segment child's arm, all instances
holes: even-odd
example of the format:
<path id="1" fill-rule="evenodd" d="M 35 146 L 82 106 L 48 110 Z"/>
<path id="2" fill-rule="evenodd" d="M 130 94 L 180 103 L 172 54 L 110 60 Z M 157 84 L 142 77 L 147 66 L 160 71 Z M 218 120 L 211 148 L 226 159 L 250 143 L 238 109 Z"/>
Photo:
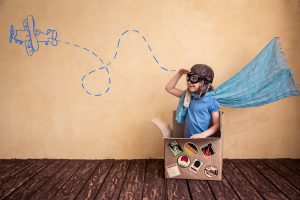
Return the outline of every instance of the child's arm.
<path id="1" fill-rule="evenodd" d="M 183 91 L 177 88 L 176 89 L 176 85 L 178 81 L 181 77 L 182 75 L 186 74 L 191 71 L 188 69 L 183 69 L 185 68 L 181 69 L 174 75 L 174 76 L 167 84 L 165 87 L 166 91 L 175 96 L 180 98 L 182 95 Z"/>
<path id="2" fill-rule="evenodd" d="M 210 136 L 216 132 L 217 131 L 218 131 L 220 126 L 219 121 L 219 112 L 212 112 L 212 121 L 213 125 L 207 130 L 201 133 L 195 134 L 192 136 L 190 137 L 193 138 L 205 138 Z"/>

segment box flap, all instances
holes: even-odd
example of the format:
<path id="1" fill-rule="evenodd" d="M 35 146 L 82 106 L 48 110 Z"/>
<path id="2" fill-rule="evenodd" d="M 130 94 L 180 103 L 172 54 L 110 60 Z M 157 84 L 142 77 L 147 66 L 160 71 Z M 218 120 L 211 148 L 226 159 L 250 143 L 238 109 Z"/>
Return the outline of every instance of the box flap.
<path id="1" fill-rule="evenodd" d="M 151 120 L 161 131 L 163 137 L 165 138 L 169 138 L 171 135 L 172 130 L 170 126 L 164 122 L 159 118 L 156 118 Z"/>

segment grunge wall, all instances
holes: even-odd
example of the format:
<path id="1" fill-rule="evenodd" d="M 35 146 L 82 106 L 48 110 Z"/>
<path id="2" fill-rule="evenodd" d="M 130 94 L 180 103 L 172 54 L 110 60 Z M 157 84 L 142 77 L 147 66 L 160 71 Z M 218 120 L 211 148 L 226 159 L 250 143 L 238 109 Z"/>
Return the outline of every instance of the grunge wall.
<path id="1" fill-rule="evenodd" d="M 252 59 L 274 36 L 279 36 L 290 67 L 293 71 L 296 82 L 300 80 L 299 34 L 300 30 L 300 2 L 295 0 L 265 0 L 191 1 L 157 1 L 120 1 L 80 0 L 76 1 L 0 0 L 0 7 L 0 111 L 0 158 L 83 158 L 88 159 L 117 158 L 163 158 L 163 142 L 159 130 L 149 121 L 155 117 L 159 117 L 171 124 L 172 111 L 177 108 L 178 99 L 170 95 L 164 90 L 164 86 L 173 75 L 175 70 L 198 63 L 204 63 L 212 66 L 216 74 L 214 84 L 215 88 L 236 73 Z M 299 97 L 291 97 L 261 107 L 244 109 L 222 108 L 225 113 L 223 142 L 224 148 L 224 158 L 266 158 L 283 157 L 300 158 L 300 139 L 299 132 L 300 104 Z M 25 43 L 19 44 L 16 39 L 25 40 L 29 38 L 24 31 L 23 20 L 31 15 L 35 21 L 35 28 L 46 34 L 38 36 L 39 48 L 33 52 L 26 48 Z M 42 43 L 53 34 L 48 29 L 57 31 L 58 45 Z M 11 25 L 19 34 L 9 41 Z M 178 85 L 184 90 L 185 83 L 183 79 Z"/>

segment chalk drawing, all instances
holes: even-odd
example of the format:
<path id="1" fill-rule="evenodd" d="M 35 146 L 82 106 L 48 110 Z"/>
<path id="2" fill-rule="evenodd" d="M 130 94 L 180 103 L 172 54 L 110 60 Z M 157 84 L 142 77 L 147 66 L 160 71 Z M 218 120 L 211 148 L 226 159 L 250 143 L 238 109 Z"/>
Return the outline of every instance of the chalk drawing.
<path id="1" fill-rule="evenodd" d="M 111 60 L 105 64 L 102 58 L 94 51 L 86 47 L 71 42 L 63 41 L 57 39 L 57 31 L 53 29 L 49 29 L 45 32 L 41 31 L 35 27 L 35 21 L 33 15 L 28 15 L 23 21 L 23 29 L 15 29 L 13 25 L 11 25 L 10 30 L 9 42 L 12 43 L 13 40 L 16 44 L 24 45 L 28 56 L 32 56 L 35 52 L 39 51 L 40 43 L 42 43 L 46 45 L 50 44 L 57 47 L 58 43 L 66 45 L 83 50 L 84 52 L 88 53 L 97 58 L 100 63 L 100 67 L 97 67 L 89 72 L 83 75 L 81 79 L 82 84 L 81 85 L 83 90 L 85 90 L 86 94 L 93 96 L 101 96 L 106 93 L 110 91 L 111 80 L 109 66 L 111 66 L 114 60 L 116 60 L 118 56 L 118 51 L 120 47 L 122 39 L 130 32 L 133 32 L 139 35 L 143 40 L 147 48 L 155 63 L 159 66 L 161 70 L 166 71 L 172 72 L 177 71 L 173 69 L 169 69 L 165 66 L 162 66 L 159 61 L 158 57 L 154 54 L 152 49 L 145 36 L 138 30 L 134 29 L 130 30 L 128 29 L 122 32 L 121 36 L 117 39 L 116 49 L 114 52 Z M 87 89 L 85 85 L 85 81 L 89 78 L 89 76 L 102 70 L 106 71 L 107 79 L 106 83 L 107 85 L 105 90 L 101 92 L 93 93 Z"/>
<path id="2" fill-rule="evenodd" d="M 28 15 L 23 21 L 23 29 L 15 29 L 13 25 L 11 25 L 10 30 L 9 40 L 10 44 L 13 41 L 21 45 L 25 44 L 24 45 L 28 56 L 32 56 L 39 49 L 40 45 L 40 43 L 44 43 L 46 45 L 50 44 L 55 47 L 58 43 L 57 39 L 56 41 L 57 35 L 57 31 L 52 29 L 47 29 L 47 31 L 43 32 L 35 27 L 35 21 L 33 16 L 32 15 Z"/>

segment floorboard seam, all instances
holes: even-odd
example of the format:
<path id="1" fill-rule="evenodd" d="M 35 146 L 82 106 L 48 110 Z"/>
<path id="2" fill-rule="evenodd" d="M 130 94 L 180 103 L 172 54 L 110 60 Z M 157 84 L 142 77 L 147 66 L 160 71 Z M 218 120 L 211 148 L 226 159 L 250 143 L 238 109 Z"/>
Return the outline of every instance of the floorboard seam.
<path id="1" fill-rule="evenodd" d="M 7 169 L 8 168 L 10 167 L 8 166 L 7 166 L 1 170 L 0 173 L 1 173 Z M 6 160 L 2 159 L 2 162 L 6 163 L 9 163 L 9 160 Z M 14 161 L 18 163 L 19 162 L 21 161 L 19 160 L 13 160 L 12 158 L 12 161 Z M 2 163 L 2 164 L 3 164 L 4 163 Z"/>
<path id="2" fill-rule="evenodd" d="M 52 199 L 55 197 L 55 196 L 60 190 L 69 180 L 79 169 L 81 166 L 82 164 L 83 166 L 84 161 L 82 161 L 82 163 L 78 166 L 76 170 L 74 170 L 74 171 L 70 176 L 57 190 L 52 196 L 52 197 L 49 198 Z"/>
<path id="3" fill-rule="evenodd" d="M 297 190 L 299 190 L 297 186 L 296 187 L 295 183 L 285 178 L 285 176 L 283 176 L 278 172 L 269 164 L 267 162 L 263 161 L 263 163 L 264 163 L 277 174 L 290 184 L 294 186 Z M 296 174 L 293 172 L 296 176 L 298 174 Z M 283 166 L 285 166 L 284 164 Z"/>
<path id="4" fill-rule="evenodd" d="M 89 176 L 83 185 L 77 193 L 75 197 L 73 198 L 76 199 L 83 189 L 88 182 L 95 172 L 97 169 L 99 165 L 100 167 L 101 160 L 99 160 L 97 165 L 93 171 Z"/>
<path id="5" fill-rule="evenodd" d="M 296 174 L 299 175 L 298 173 L 300 172 L 294 171 L 296 170 L 290 167 L 289 166 L 289 165 L 282 160 L 280 159 L 276 159 L 279 163 L 280 161 L 280 163 L 288 168 Z"/>
<path id="6" fill-rule="evenodd" d="M 18 170 L 20 171 L 11 177 L 10 178 L 10 179 L 9 179 L 3 183 L 1 184 L 0 185 L 1 186 L 9 181 L 9 180 L 13 178 L 24 170 L 25 170 L 29 167 L 33 165 L 33 164 L 37 162 L 37 160 L 32 160 L 35 161 L 28 166 L 23 169 L 21 168 L 23 170 Z"/>
<path id="7" fill-rule="evenodd" d="M 131 161 L 129 160 L 127 160 L 129 163 L 126 170 L 126 174 L 123 179 L 121 186 L 121 188 L 117 197 L 117 199 L 119 199 L 122 191 L 123 189 L 124 183 L 128 174 L 129 168 L 131 165 Z"/>
<path id="8" fill-rule="evenodd" d="M 24 182 L 14 190 L 5 197 L 6 198 L 14 193 L 21 187 L 25 184 L 30 180 L 33 179 L 34 175 L 35 176 L 41 171 L 49 165 L 54 162 L 53 160 L 47 165 L 46 165 L 43 167 L 38 171 L 33 174 L 29 179 Z"/>
<path id="9" fill-rule="evenodd" d="M 146 163 L 145 162 L 146 167 L 145 165 L 145 170 L 144 181 L 143 179 L 144 182 L 142 192 L 142 200 L 144 196 L 145 184 L 146 176 L 148 165 L 148 163 L 149 159 L 145 161 Z"/>
<path id="10" fill-rule="evenodd" d="M 52 175 L 39 187 L 34 191 L 31 193 L 27 199 L 29 199 L 42 187 L 54 176 L 66 165 L 68 165 L 66 164 L 70 162 L 68 161 L 63 165 Z"/>
<path id="11" fill-rule="evenodd" d="M 209 181 L 205 180 L 206 183 L 210 189 L 212 194 L 213 194 L 214 199 L 216 199 L 217 200 L 217 199 L 216 195 L 215 195 L 211 185 L 210 185 Z"/>
<path id="12" fill-rule="evenodd" d="M 241 199 L 241 198 L 235 190 L 234 188 L 229 181 L 229 178 L 228 180 L 224 174 L 223 173 L 223 178 L 226 179 L 226 180 L 228 183 L 230 187 L 239 199 Z"/>
<path id="13" fill-rule="evenodd" d="M 237 165 L 233 162 L 232 161 L 229 162 L 232 162 L 232 163 L 235 167 L 237 169 L 239 169 L 238 170 L 245 179 L 245 180 L 249 181 L 248 182 L 254 189 L 261 197 L 263 199 L 265 199 L 263 196 L 257 189 L 249 180 L 245 174 L 237 167 L 239 166 L 236 166 Z"/>
<path id="14" fill-rule="evenodd" d="M 190 199 L 193 199 L 192 195 L 189 184 L 188 180 L 186 178 L 185 182 L 186 180 L 186 184 L 188 189 L 188 193 L 190 197 Z"/>
<path id="15" fill-rule="evenodd" d="M 98 194 L 100 191 L 102 187 L 106 180 L 106 179 L 110 172 L 115 162 L 115 160 L 113 160 L 113 162 L 110 167 L 106 175 L 103 180 L 102 184 L 101 185 L 96 193 L 94 200 L 95 199 L 96 199 Z"/>
<path id="16" fill-rule="evenodd" d="M 280 193 L 281 191 L 281 195 L 282 194 L 286 197 L 288 198 L 286 199 L 291 199 L 279 188 L 278 187 L 278 186 L 273 183 L 269 178 L 262 173 L 253 165 L 247 160 L 245 161 L 248 162 L 249 166 L 250 165 L 260 174 L 268 181 L 270 182 L 268 183 L 271 183 Z M 273 171 L 268 165 L 266 166 Z"/>

